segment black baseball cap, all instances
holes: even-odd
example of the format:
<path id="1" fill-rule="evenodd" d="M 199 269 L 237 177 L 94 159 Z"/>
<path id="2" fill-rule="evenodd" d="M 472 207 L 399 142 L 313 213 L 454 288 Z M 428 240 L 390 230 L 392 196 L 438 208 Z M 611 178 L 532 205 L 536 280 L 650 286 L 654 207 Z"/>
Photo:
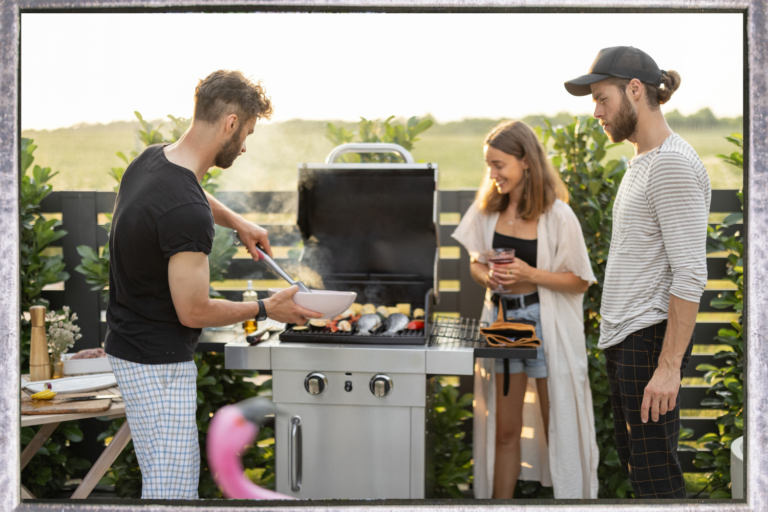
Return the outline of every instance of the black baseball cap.
<path id="1" fill-rule="evenodd" d="M 630 79 L 637 79 L 644 83 L 660 86 L 662 71 L 648 54 L 634 47 L 620 46 L 601 49 L 587 74 L 565 82 L 565 89 L 574 96 L 585 96 L 591 94 L 590 84 L 596 83 L 610 77 L 616 77 Z"/>

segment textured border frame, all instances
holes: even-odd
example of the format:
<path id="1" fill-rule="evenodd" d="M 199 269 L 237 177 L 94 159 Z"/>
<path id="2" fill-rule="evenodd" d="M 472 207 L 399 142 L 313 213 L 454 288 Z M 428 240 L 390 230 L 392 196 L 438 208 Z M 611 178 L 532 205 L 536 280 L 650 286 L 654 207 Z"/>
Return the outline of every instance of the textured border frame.
<path id="1" fill-rule="evenodd" d="M 768 423 L 763 420 L 768 411 L 768 337 L 764 334 L 768 325 L 768 214 L 768 14 L 767 0 L 433 0 L 425 2 L 413 0 L 0 0 L 0 222 L 10 228 L 0 231 L 0 374 L 4 383 L 0 388 L 0 512 L 100 510 L 119 512 L 168 510 L 169 505 L 180 512 L 198 512 L 202 506 L 234 511 L 244 508 L 298 512 L 327 510 L 331 507 L 351 512 L 370 510 L 480 511 L 488 509 L 530 511 L 583 510 L 584 505 L 625 512 L 638 512 L 650 509 L 684 511 L 762 511 L 768 509 Z M 418 505 L 406 500 L 308 503 L 303 506 L 295 502 L 265 503 L 235 501 L 153 502 L 135 500 L 67 502 L 60 501 L 20 503 L 19 306 L 20 293 L 18 216 L 20 97 L 20 12 L 49 11 L 113 11 L 262 10 L 278 10 L 385 10 L 390 11 L 451 10 L 654 10 L 672 12 L 709 10 L 746 11 L 747 51 L 745 58 L 746 151 L 745 194 L 745 266 L 746 390 L 745 460 L 749 469 L 746 473 L 746 500 L 694 500 L 683 502 L 601 500 L 597 501 L 553 500 L 502 503 L 480 500 L 420 501 Z"/>

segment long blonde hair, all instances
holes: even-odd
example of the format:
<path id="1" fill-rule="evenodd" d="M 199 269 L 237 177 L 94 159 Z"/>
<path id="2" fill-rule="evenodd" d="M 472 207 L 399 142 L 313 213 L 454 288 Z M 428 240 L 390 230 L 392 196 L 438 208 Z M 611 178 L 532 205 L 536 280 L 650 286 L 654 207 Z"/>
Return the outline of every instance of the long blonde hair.
<path id="1" fill-rule="evenodd" d="M 501 123 L 486 136 L 484 144 L 520 159 L 527 157 L 529 168 L 525 171 L 522 197 L 517 206 L 518 215 L 525 220 L 535 219 L 550 209 L 557 198 L 567 203 L 568 199 L 568 192 L 558 173 L 551 166 L 543 146 L 529 126 L 519 121 L 511 121 L 506 123 Z M 486 175 L 476 197 L 481 211 L 487 213 L 504 211 L 509 205 L 509 194 L 499 194 L 489 174 Z"/>

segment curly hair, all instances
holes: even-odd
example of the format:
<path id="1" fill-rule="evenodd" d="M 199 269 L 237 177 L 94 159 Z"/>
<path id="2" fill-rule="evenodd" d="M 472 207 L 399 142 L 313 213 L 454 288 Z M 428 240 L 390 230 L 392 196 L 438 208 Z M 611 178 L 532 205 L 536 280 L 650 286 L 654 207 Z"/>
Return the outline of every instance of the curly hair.
<path id="1" fill-rule="evenodd" d="M 194 119 L 200 121 L 208 123 L 214 123 L 223 117 L 235 113 L 242 122 L 249 121 L 254 118 L 259 119 L 270 119 L 273 109 L 270 98 L 266 96 L 266 90 L 260 81 L 254 82 L 244 76 L 241 71 L 219 70 L 210 74 L 204 79 L 200 80 L 195 90 L 195 98 Z"/>

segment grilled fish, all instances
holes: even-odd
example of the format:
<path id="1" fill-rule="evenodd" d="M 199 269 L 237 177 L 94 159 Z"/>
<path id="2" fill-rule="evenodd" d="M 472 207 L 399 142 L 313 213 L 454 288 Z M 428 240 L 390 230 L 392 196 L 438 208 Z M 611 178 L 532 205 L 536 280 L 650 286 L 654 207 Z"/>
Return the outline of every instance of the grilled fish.
<path id="1" fill-rule="evenodd" d="M 365 314 L 358 319 L 357 323 L 358 335 L 370 335 L 372 331 L 379 327 L 381 323 L 380 317 L 376 314 Z"/>
<path id="2" fill-rule="evenodd" d="M 407 316 L 401 313 L 395 313 L 390 315 L 387 319 L 385 323 L 386 330 L 385 330 L 384 334 L 393 335 L 403 330 L 408 324 L 411 320 Z"/>

